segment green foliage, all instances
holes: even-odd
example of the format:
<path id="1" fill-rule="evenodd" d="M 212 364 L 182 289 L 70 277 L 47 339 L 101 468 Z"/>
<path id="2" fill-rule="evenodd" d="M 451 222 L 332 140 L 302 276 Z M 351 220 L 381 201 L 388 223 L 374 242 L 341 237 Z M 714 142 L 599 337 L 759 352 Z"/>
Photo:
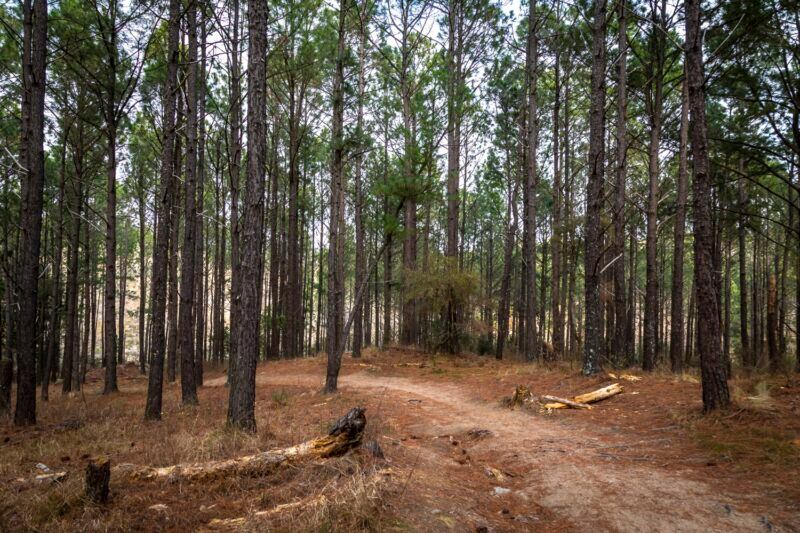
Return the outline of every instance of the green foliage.
<path id="1" fill-rule="evenodd" d="M 457 351 L 465 334 L 457 318 L 459 310 L 467 308 L 478 293 L 479 284 L 477 276 L 472 272 L 460 269 L 456 258 L 447 257 L 436 255 L 431 258 L 428 269 L 406 270 L 403 275 L 404 298 L 408 301 L 416 300 L 420 313 L 429 313 L 433 319 L 434 330 L 430 340 L 431 346 L 434 350 L 444 349 L 452 353 Z M 449 315 L 453 316 L 453 320 L 444 320 Z"/>
<path id="2" fill-rule="evenodd" d="M 420 269 L 412 271 L 408 270 L 404 272 L 404 293 L 407 301 L 414 300 L 421 302 L 425 311 L 436 313 L 441 313 L 445 311 L 451 306 L 463 306 L 469 304 L 471 299 L 477 295 L 478 281 L 474 273 L 459 269 L 455 259 L 437 255 L 431 258 L 430 264 L 427 270 Z"/>

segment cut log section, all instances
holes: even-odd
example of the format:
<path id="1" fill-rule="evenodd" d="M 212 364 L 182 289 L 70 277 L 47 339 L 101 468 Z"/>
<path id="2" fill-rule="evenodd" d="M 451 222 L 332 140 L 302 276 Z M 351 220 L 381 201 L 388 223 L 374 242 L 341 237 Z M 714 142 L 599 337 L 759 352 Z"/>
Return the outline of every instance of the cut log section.
<path id="1" fill-rule="evenodd" d="M 158 480 L 181 481 L 206 481 L 233 475 L 243 475 L 252 476 L 267 474 L 283 463 L 304 461 L 309 459 L 333 457 L 341 455 L 360 444 L 366 422 L 363 408 L 353 408 L 334 424 L 328 435 L 316 438 L 291 447 L 273 450 L 226 460 L 189 464 L 179 464 L 160 468 L 148 467 L 135 467 L 128 472 L 132 479 L 152 481 Z"/>
<path id="2" fill-rule="evenodd" d="M 585 404 L 589 404 L 601 401 L 623 392 L 623 388 L 618 382 L 594 391 L 573 397 L 570 403 Z M 562 401 L 557 401 L 544 404 L 542 408 L 549 409 L 556 409 L 569 407 L 573 406 Z M 545 399 L 548 397 L 543 397 L 541 398 Z"/>
<path id="3" fill-rule="evenodd" d="M 540 402 L 549 402 L 547 405 L 558 403 L 566 405 L 566 406 L 578 409 L 591 409 L 592 407 L 586 403 L 581 403 L 567 399 L 549 395 L 544 395 L 540 397 Z"/>

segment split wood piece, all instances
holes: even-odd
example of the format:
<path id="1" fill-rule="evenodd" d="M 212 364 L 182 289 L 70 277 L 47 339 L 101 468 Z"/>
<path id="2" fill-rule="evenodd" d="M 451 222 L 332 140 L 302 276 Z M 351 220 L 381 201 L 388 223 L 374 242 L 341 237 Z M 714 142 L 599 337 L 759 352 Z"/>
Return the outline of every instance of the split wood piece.
<path id="1" fill-rule="evenodd" d="M 310 440 L 294 446 L 226 460 L 189 464 L 179 464 L 161 468 L 147 467 L 136 467 L 128 473 L 131 478 L 140 480 L 199 481 L 206 481 L 233 475 L 260 475 L 268 473 L 283 463 L 338 456 L 343 454 L 360 444 L 366 422 L 363 408 L 353 408 L 334 424 L 328 435 Z"/>
<path id="2" fill-rule="evenodd" d="M 86 467 L 85 484 L 85 490 L 87 498 L 94 503 L 103 504 L 108 503 L 110 475 L 111 474 L 110 465 L 110 460 L 106 457 L 102 457 L 89 461 Z"/>
<path id="3" fill-rule="evenodd" d="M 32 480 L 38 483 L 59 483 L 63 481 L 68 477 L 68 473 L 64 471 L 50 473 L 37 475 Z"/>
<path id="4" fill-rule="evenodd" d="M 594 391 L 573 397 L 571 400 L 576 403 L 583 404 L 589 404 L 601 401 L 623 392 L 623 388 L 618 382 Z M 543 407 L 546 409 L 555 409 L 569 407 L 569 405 L 560 401 L 545 404 Z"/>
<path id="5" fill-rule="evenodd" d="M 548 395 L 544 395 L 539 398 L 543 402 L 558 403 L 566 405 L 566 406 L 578 409 L 591 409 L 592 407 L 586 403 L 582 403 L 559 397 Z"/>

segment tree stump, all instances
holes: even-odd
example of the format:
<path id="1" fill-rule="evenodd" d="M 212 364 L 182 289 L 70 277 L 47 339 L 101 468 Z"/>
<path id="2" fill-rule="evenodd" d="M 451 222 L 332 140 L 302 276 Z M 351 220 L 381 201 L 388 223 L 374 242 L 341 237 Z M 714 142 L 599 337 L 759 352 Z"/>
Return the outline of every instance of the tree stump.
<path id="1" fill-rule="evenodd" d="M 101 457 L 89 461 L 86 468 L 85 487 L 86 495 L 89 500 L 95 503 L 104 504 L 108 502 L 109 493 L 110 471 L 110 460 L 106 457 Z"/>

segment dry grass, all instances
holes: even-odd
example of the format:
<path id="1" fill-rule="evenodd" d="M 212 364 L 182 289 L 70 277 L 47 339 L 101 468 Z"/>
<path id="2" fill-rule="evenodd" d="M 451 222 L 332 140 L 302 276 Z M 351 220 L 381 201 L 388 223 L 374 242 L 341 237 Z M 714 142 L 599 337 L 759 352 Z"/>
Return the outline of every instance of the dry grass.
<path id="1" fill-rule="evenodd" d="M 309 494 L 329 494 L 324 503 L 276 517 L 269 523 L 282 530 L 301 531 L 379 529 L 382 490 L 372 474 L 374 460 L 369 455 L 357 454 L 317 464 L 286 466 L 267 476 L 223 479 L 206 484 L 142 483 L 112 473 L 110 505 L 98 507 L 85 500 L 83 493 L 83 473 L 87 459 L 102 454 L 111 457 L 112 465 L 129 464 L 159 466 L 229 458 L 296 443 L 326 432 L 332 421 L 362 400 L 341 394 L 329 399 L 292 387 L 258 389 L 257 410 L 258 434 L 245 433 L 225 426 L 227 389 L 221 387 L 200 389 L 201 406 L 182 409 L 177 385 L 165 386 L 163 420 L 149 423 L 142 420 L 146 381 L 122 372 L 120 385 L 123 392 L 110 396 L 101 396 L 99 379 L 89 383 L 85 394 L 66 398 L 54 389 L 49 403 L 39 405 L 39 427 L 19 430 L 4 421 L 0 441 L 0 531 L 71 531 L 148 530 L 158 529 L 191 530 L 205 527 L 212 519 L 245 516 L 254 511 L 301 499 Z M 33 484 L 38 462 L 69 475 L 61 484 Z M 368 429 L 372 432 L 386 427 L 374 413 L 368 413 Z M 80 421 L 67 430 L 59 425 L 66 420 Z"/>

